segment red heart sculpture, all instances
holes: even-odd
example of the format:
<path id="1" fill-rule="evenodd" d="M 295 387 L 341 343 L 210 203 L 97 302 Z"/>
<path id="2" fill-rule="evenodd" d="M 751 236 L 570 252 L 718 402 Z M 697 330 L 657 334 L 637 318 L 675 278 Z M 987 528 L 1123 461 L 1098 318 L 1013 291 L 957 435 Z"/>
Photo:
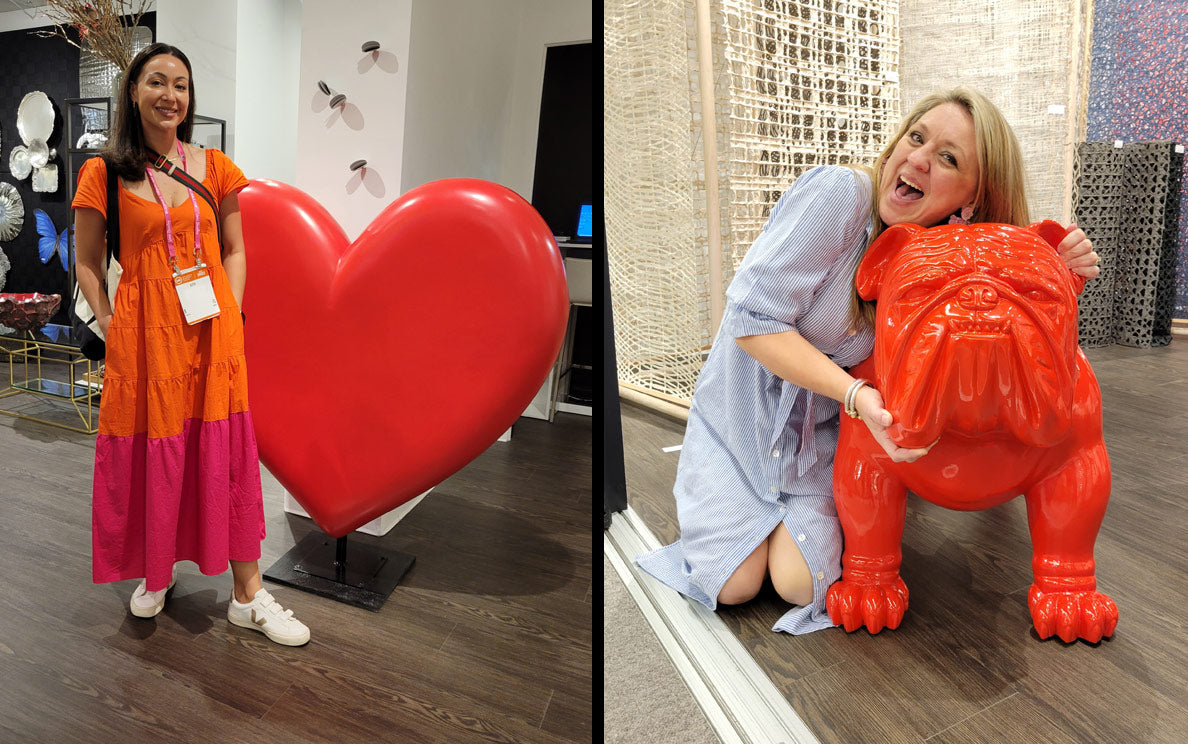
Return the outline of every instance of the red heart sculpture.
<path id="1" fill-rule="evenodd" d="M 447 179 L 414 188 L 388 206 L 353 244 L 317 200 L 292 186 L 269 180 L 254 180 L 239 195 L 250 272 L 244 312 L 251 318 L 245 329 L 252 409 L 261 460 L 326 533 L 337 538 L 389 511 L 443 481 L 486 449 L 518 418 L 538 390 L 557 357 L 567 323 L 568 295 L 562 258 L 549 227 L 528 203 L 508 188 L 477 179 Z"/>

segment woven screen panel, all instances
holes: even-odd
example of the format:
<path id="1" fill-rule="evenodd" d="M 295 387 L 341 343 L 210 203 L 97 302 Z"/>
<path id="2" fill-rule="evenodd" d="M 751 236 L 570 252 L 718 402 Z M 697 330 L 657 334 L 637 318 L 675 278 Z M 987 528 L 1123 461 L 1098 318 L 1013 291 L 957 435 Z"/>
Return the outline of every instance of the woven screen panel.
<path id="1" fill-rule="evenodd" d="M 711 59 L 715 75 L 714 123 L 702 129 L 694 3 L 662 0 L 612 0 L 604 5 L 605 72 L 605 203 L 619 380 L 688 402 L 713 334 L 709 297 L 721 297 L 778 198 L 798 175 L 819 164 L 871 163 L 899 120 L 898 65 L 898 0 L 874 0 L 860 4 L 827 0 L 715 0 L 710 3 L 711 48 L 700 51 Z M 709 134 L 717 144 L 718 208 L 722 235 L 721 284 L 710 286 L 707 198 L 703 138 Z"/>
<path id="2" fill-rule="evenodd" d="M 728 283 L 751 244 L 760 233 L 775 202 L 798 176 L 819 164 L 872 163 L 899 122 L 899 88 L 895 81 L 899 68 L 899 0 L 869 0 L 860 3 L 829 0 L 782 1 L 722 0 L 713 44 L 724 59 L 716 109 L 728 113 L 726 149 L 728 201 L 724 201 L 723 224 L 729 226 L 729 242 L 723 245 L 724 281 Z"/>
<path id="3" fill-rule="evenodd" d="M 608 0 L 604 5 L 604 204 L 619 380 L 685 400 L 690 400 L 710 333 L 705 184 L 692 7 L 682 0 Z"/>
<path id="4" fill-rule="evenodd" d="M 1065 220 L 1070 212 L 1076 144 L 1084 139 L 1084 111 L 1088 81 L 1088 2 L 1084 0 L 969 0 L 959 3 L 937 3 L 932 0 L 902 0 L 902 83 L 904 112 L 929 93 L 962 85 L 979 91 L 997 105 L 1013 128 L 1023 152 L 1030 218 Z"/>

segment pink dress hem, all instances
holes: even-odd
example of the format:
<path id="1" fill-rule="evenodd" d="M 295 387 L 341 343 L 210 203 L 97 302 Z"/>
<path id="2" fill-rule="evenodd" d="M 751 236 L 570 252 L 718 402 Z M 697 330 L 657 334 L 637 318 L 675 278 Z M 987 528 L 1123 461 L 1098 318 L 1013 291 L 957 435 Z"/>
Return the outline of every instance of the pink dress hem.
<path id="1" fill-rule="evenodd" d="M 150 440 L 145 432 L 130 436 L 98 435 L 96 446 L 92 529 L 93 545 L 93 581 L 97 583 L 146 578 L 148 592 L 168 587 L 175 561 L 194 561 L 204 575 L 216 575 L 227 571 L 228 560 L 258 561 L 265 530 L 257 449 L 250 412 L 242 412 L 220 421 L 187 420 L 180 435 Z"/>

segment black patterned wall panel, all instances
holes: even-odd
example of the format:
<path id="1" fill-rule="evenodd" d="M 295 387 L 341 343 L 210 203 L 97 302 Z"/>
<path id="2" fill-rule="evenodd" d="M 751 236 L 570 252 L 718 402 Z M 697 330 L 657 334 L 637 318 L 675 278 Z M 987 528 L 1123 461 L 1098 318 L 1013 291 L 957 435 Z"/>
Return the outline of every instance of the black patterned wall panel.
<path id="1" fill-rule="evenodd" d="M 1077 146 L 1077 189 L 1078 199 L 1073 220 L 1087 234 L 1100 258 L 1100 274 L 1098 278 L 1088 282 L 1078 300 L 1079 318 L 1079 343 L 1085 347 L 1107 346 L 1114 342 L 1113 312 L 1115 279 L 1119 248 L 1119 227 L 1123 197 L 1123 157 L 1121 148 L 1115 148 L 1112 143 L 1098 142 L 1086 142 Z"/>
<path id="2" fill-rule="evenodd" d="M 1171 183 L 1174 147 L 1171 141 L 1130 143 L 1123 148 L 1125 161 L 1124 168 L 1125 198 L 1120 226 L 1121 250 L 1115 289 L 1114 328 L 1116 342 L 1127 346 L 1150 347 L 1156 343 L 1156 322 L 1162 262 L 1167 272 L 1167 261 L 1162 260 L 1166 240 L 1165 231 L 1171 220 L 1167 213 L 1169 194 L 1175 184 Z M 1161 337 L 1166 334 L 1165 344 L 1170 341 L 1170 317 L 1165 330 L 1161 329 Z"/>
<path id="3" fill-rule="evenodd" d="M 66 176 L 63 113 L 63 99 L 78 96 L 78 50 L 62 39 L 35 37 L 27 29 L 0 33 L 0 91 L 0 179 L 15 186 L 23 200 L 25 212 L 22 230 L 14 240 L 0 244 L 12 266 L 5 283 L 4 292 L 28 292 L 57 293 L 66 298 L 70 292 L 68 275 L 56 258 L 45 264 L 41 263 L 37 249 L 37 232 L 33 209 L 41 209 L 47 213 L 59 231 L 66 228 L 69 213 L 64 180 Z M 33 192 L 31 176 L 18 181 L 9 171 L 9 158 L 13 147 L 23 144 L 16 127 L 18 106 L 26 93 L 43 91 L 50 99 L 56 111 L 55 132 L 47 144 L 59 152 L 51 162 L 57 164 L 59 172 L 59 189 L 51 193 Z M 65 312 L 63 307 L 51 322 L 65 322 Z"/>
<path id="4" fill-rule="evenodd" d="M 38 237 L 33 209 L 41 209 L 47 213 L 59 232 L 69 225 L 69 208 L 66 179 L 75 177 L 82 158 L 74 157 L 74 175 L 67 170 L 64 115 L 66 111 L 65 99 L 79 97 L 79 50 L 59 37 L 43 38 L 31 34 L 33 28 L 0 33 L 0 117 L 0 180 L 12 184 L 19 192 L 25 207 L 24 225 L 16 238 L 0 244 L 11 265 L 3 291 L 55 293 L 68 297 L 71 292 L 68 275 L 56 257 L 46 264 L 41 263 L 37 248 Z M 50 193 L 35 192 L 32 188 L 32 175 L 18 181 L 9 171 L 9 157 L 13 147 L 23 144 L 16 127 L 17 111 L 24 94 L 39 90 L 48 96 L 56 111 L 55 132 L 47 144 L 58 151 L 52 162 L 59 167 L 58 191 Z M 140 24 L 155 29 L 155 12 L 143 16 Z M 66 321 L 66 302 L 50 322 L 61 323 Z"/>
<path id="5" fill-rule="evenodd" d="M 1155 308 L 1155 314 L 1151 345 L 1160 346 L 1171 344 L 1171 325 L 1177 301 L 1177 264 L 1179 256 L 1178 238 L 1179 234 L 1182 180 L 1184 155 L 1171 142 L 1168 185 L 1164 208 L 1164 220 Z"/>
<path id="6" fill-rule="evenodd" d="M 1107 142 L 1081 143 L 1077 149 L 1077 202 L 1074 213 L 1075 221 L 1087 234 L 1101 258 L 1101 276 L 1087 284 L 1079 300 L 1079 333 L 1082 346 L 1102 346 L 1114 343 L 1142 347 L 1168 345 L 1171 340 L 1171 322 L 1176 307 L 1178 243 L 1183 155 L 1172 141 L 1136 142 L 1118 148 Z"/>

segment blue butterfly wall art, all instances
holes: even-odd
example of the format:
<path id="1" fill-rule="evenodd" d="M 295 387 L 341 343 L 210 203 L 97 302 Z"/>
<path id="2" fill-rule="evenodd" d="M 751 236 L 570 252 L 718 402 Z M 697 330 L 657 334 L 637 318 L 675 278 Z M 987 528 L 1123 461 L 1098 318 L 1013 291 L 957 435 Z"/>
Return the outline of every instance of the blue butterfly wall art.
<path id="1" fill-rule="evenodd" d="M 57 232 L 55 226 L 47 213 L 40 209 L 35 209 L 36 228 L 39 236 L 38 247 L 41 263 L 48 263 L 57 252 L 63 269 L 69 271 L 70 252 L 67 247 L 67 237 L 69 229 Z"/>

